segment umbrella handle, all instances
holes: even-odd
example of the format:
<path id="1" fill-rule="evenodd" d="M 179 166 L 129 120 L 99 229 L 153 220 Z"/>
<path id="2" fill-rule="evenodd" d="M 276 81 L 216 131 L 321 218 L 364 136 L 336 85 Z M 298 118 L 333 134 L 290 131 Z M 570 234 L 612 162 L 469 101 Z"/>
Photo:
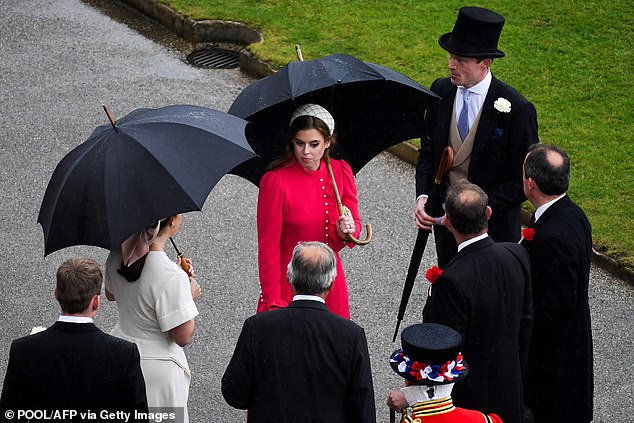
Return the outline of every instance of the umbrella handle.
<path id="1" fill-rule="evenodd" d="M 182 253 L 181 253 L 177 255 L 181 260 L 180 267 L 189 275 L 187 276 L 192 276 L 191 271 L 191 266 L 187 263 L 185 258 Z"/>
<path id="2" fill-rule="evenodd" d="M 332 168 L 329 156 L 325 155 L 324 157 L 328 172 L 332 181 L 333 185 L 333 189 L 338 208 L 339 215 L 343 217 L 346 213 L 345 208 L 342 203 Z M 371 240 L 372 236 L 372 228 L 370 224 L 366 224 L 366 240 L 361 240 L 355 237 L 351 234 L 348 234 L 349 240 L 357 245 L 364 245 L 368 244 Z"/>
<path id="3" fill-rule="evenodd" d="M 436 173 L 434 181 L 435 184 L 439 185 L 442 181 L 444 174 L 452 170 L 454 158 L 454 149 L 450 146 L 448 146 L 443 150 L 439 166 Z"/>
<path id="4" fill-rule="evenodd" d="M 181 252 L 180 252 L 175 243 L 172 237 L 169 238 L 177 254 L 177 257 L 181 259 L 181 263 L 180 266 L 188 275 L 189 276 L 194 277 L 191 273 L 191 266 L 186 262 L 185 258 Z"/>

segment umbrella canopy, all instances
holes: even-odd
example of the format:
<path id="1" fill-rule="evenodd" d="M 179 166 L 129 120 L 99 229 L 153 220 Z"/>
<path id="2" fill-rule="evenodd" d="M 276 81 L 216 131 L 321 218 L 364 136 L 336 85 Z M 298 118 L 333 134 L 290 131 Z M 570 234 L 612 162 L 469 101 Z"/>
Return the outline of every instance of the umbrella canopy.
<path id="1" fill-rule="evenodd" d="M 252 123 L 247 128 L 247 137 L 255 152 L 260 156 L 245 162 L 230 172 L 248 179 L 257 185 L 268 164 L 283 153 L 290 135 L 289 131 L 290 117 L 295 108 L 304 103 L 316 103 L 328 109 L 335 119 L 338 144 L 332 153 L 332 157 L 346 159 L 355 174 L 375 156 L 391 146 L 403 141 L 419 137 L 422 131 L 425 109 L 437 96 L 418 83 L 402 74 L 384 66 L 359 60 L 349 55 L 337 54 L 317 59 L 290 63 L 274 74 L 257 81 L 245 88 L 232 104 L 229 113 L 248 120 Z"/>
<path id="2" fill-rule="evenodd" d="M 255 156 L 245 137 L 246 120 L 215 110 L 191 105 L 176 105 L 153 109 L 136 109 L 118 122 L 97 127 L 88 139 L 65 156 L 57 166 L 46 189 L 38 217 L 44 233 L 45 255 L 72 245 L 92 245 L 112 250 L 118 248 L 122 241 L 138 230 L 162 218 L 182 212 L 201 210 L 209 193 L 222 176 L 238 164 Z"/>

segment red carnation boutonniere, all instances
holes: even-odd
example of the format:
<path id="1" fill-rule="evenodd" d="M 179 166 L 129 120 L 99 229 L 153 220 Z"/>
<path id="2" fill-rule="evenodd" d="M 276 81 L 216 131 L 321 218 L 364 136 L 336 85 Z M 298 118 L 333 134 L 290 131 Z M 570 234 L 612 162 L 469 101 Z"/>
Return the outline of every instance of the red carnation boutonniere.
<path id="1" fill-rule="evenodd" d="M 433 266 L 426 271 L 426 275 L 425 276 L 428 281 L 432 284 L 436 282 L 443 272 L 443 270 L 439 269 L 437 266 Z"/>
<path id="2" fill-rule="evenodd" d="M 532 241 L 534 238 L 535 234 L 535 230 L 532 228 L 527 228 L 523 229 L 521 234 L 521 238 L 519 242 L 521 243 L 522 240 Z"/>

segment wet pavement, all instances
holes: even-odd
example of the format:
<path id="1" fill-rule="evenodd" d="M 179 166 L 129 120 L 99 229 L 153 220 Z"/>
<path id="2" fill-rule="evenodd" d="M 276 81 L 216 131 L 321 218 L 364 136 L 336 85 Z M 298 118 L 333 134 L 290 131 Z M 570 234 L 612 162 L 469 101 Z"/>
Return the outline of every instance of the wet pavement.
<path id="1" fill-rule="evenodd" d="M 236 70 L 206 70 L 189 67 L 184 58 L 194 47 L 135 13 L 120 13 L 128 7 L 109 1 L 47 0 L 3 0 L 0 9 L 0 82 L 2 97 L 0 104 L 0 255 L 0 305 L 3 315 L 0 325 L 0 381 L 4 376 L 11 339 L 26 335 L 34 325 L 51 325 L 59 314 L 52 295 L 55 271 L 62 260 L 82 254 L 105 262 L 106 250 L 90 247 L 73 247 L 43 257 L 43 233 L 36 221 L 44 191 L 55 166 L 65 154 L 88 137 L 95 127 L 108 122 L 100 106 L 106 104 L 116 119 L 139 107 L 158 107 L 170 104 L 194 104 L 226 111 L 235 97 L 251 80 Z M 255 216 L 257 188 L 239 177 L 226 176 L 211 193 L 202 212 L 186 214 L 177 242 L 181 250 L 193 259 L 203 289 L 195 339 L 186 349 L 193 376 L 189 406 L 192 422 L 241 421 L 244 414 L 225 405 L 220 392 L 220 381 L 244 319 L 254 312 L 258 293 Z M 375 237 L 371 244 L 341 253 L 349 280 L 352 318 L 366 329 L 371 353 L 379 422 L 387 420 L 388 414 L 384 401 L 388 388 L 401 385 L 402 380 L 391 372 L 387 360 L 397 345 L 391 342 L 401 290 L 415 236 L 412 217 L 414 202 L 414 168 L 384 153 L 360 172 L 357 179 L 362 219 L 374 226 Z M 627 363 L 634 346 L 632 326 L 634 288 L 599 269 L 593 268 L 590 294 L 595 344 L 595 422 L 630 421 L 634 391 L 634 371 Z M 419 276 L 403 326 L 419 321 L 427 283 Z M 104 301 L 96 323 L 108 332 L 116 320 L 116 307 Z M 422 263 L 426 267 L 435 261 L 429 247 Z"/>

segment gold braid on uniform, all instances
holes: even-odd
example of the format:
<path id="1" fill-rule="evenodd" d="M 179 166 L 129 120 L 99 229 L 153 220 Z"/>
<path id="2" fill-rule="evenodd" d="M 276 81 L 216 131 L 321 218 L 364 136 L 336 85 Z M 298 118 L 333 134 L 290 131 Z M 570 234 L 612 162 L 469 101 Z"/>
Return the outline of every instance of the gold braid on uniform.
<path id="1" fill-rule="evenodd" d="M 451 397 L 447 397 L 439 399 L 417 403 L 412 406 L 413 411 L 411 416 L 407 416 L 402 419 L 402 423 L 420 423 L 422 417 L 443 414 L 456 410 Z"/>

